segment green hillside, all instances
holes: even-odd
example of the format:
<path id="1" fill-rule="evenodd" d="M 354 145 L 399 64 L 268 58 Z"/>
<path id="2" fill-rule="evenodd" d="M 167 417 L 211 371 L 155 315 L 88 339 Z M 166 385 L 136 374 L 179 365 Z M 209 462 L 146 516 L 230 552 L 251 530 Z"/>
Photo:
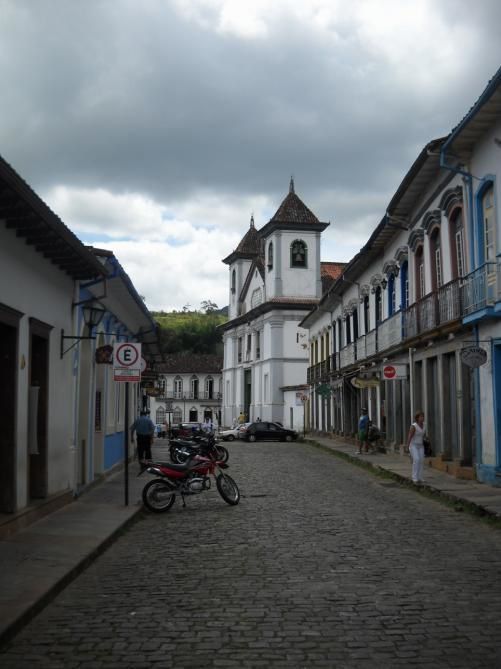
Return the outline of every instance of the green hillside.
<path id="1" fill-rule="evenodd" d="M 216 328 L 221 324 L 227 321 L 227 315 L 219 311 L 212 310 L 205 313 L 196 311 L 168 312 L 151 312 L 154 319 L 160 326 L 159 339 L 160 347 L 164 355 L 177 353 L 222 354 L 222 337 Z"/>

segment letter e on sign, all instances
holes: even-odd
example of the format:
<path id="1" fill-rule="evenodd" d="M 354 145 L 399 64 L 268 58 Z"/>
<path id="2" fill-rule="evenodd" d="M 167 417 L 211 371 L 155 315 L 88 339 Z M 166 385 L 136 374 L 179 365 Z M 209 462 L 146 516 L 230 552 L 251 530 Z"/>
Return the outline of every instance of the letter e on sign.
<path id="1" fill-rule="evenodd" d="M 125 343 L 114 344 L 114 367 L 140 367 L 141 349 L 141 344 Z"/>

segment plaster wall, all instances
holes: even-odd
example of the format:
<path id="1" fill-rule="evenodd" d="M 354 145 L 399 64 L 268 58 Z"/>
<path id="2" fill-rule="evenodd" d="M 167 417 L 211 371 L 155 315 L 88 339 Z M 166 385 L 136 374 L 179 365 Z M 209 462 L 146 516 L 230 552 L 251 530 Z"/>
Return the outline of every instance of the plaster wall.
<path id="1" fill-rule="evenodd" d="M 73 280 L 17 237 L 14 232 L 0 225 L 0 302 L 23 313 L 19 326 L 19 352 L 18 372 L 16 428 L 17 438 L 16 474 L 17 482 L 17 507 L 22 508 L 28 503 L 27 478 L 28 456 L 27 452 L 28 400 L 30 357 L 29 318 L 35 318 L 52 327 L 49 338 L 49 359 L 48 440 L 48 495 L 65 490 L 71 486 L 71 469 L 70 450 L 73 446 L 73 408 L 74 390 L 72 370 L 73 357 L 69 354 L 60 360 L 60 342 L 61 328 L 70 333 L 72 329 L 72 303 L 74 295 L 74 284 Z"/>

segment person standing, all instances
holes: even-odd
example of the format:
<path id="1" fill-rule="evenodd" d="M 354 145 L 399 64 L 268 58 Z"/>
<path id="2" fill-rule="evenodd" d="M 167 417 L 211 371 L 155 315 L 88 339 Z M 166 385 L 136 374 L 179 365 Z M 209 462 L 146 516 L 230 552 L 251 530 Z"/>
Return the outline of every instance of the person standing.
<path id="1" fill-rule="evenodd" d="M 155 430 L 155 425 L 148 416 L 148 411 L 143 410 L 138 418 L 134 422 L 131 427 L 131 442 L 134 443 L 134 433 L 137 433 L 137 452 L 139 463 L 142 464 L 147 460 L 151 460 L 152 458 L 151 447 Z"/>
<path id="2" fill-rule="evenodd" d="M 370 419 L 369 418 L 368 411 L 366 408 L 362 408 L 361 415 L 359 419 L 358 428 L 358 432 L 359 448 L 357 454 L 361 454 L 364 447 L 367 454 L 369 449 L 368 440 L 368 435 Z"/>
<path id="3" fill-rule="evenodd" d="M 411 426 L 409 431 L 407 445 L 412 462 L 412 481 L 417 484 L 423 483 L 424 448 L 423 439 L 425 435 L 424 418 L 424 413 L 421 411 L 415 414 L 415 419 Z"/>
<path id="4" fill-rule="evenodd" d="M 238 424 L 241 425 L 245 423 L 246 421 L 245 415 L 243 411 L 241 411 L 238 418 Z"/>

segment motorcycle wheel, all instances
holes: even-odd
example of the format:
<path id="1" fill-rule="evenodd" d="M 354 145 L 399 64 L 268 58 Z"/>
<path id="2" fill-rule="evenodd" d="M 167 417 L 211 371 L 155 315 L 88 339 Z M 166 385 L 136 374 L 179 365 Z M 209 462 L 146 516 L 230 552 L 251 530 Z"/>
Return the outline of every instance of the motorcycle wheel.
<path id="1" fill-rule="evenodd" d="M 238 505 L 240 498 L 240 493 L 236 482 L 229 476 L 225 474 L 219 474 L 216 478 L 216 484 L 219 493 L 225 502 L 231 505 Z"/>
<path id="2" fill-rule="evenodd" d="M 162 479 L 154 479 L 146 484 L 142 492 L 142 497 L 144 505 L 149 511 L 156 513 L 166 512 L 173 506 L 176 496 L 168 484 Z"/>
<path id="3" fill-rule="evenodd" d="M 170 458 L 173 463 L 178 464 L 179 464 L 178 460 L 177 459 L 177 448 L 173 446 L 171 446 L 169 452 Z"/>
<path id="4" fill-rule="evenodd" d="M 217 458 L 224 463 L 228 461 L 229 457 L 229 453 L 227 449 L 223 446 L 217 446 L 216 448 Z"/>

